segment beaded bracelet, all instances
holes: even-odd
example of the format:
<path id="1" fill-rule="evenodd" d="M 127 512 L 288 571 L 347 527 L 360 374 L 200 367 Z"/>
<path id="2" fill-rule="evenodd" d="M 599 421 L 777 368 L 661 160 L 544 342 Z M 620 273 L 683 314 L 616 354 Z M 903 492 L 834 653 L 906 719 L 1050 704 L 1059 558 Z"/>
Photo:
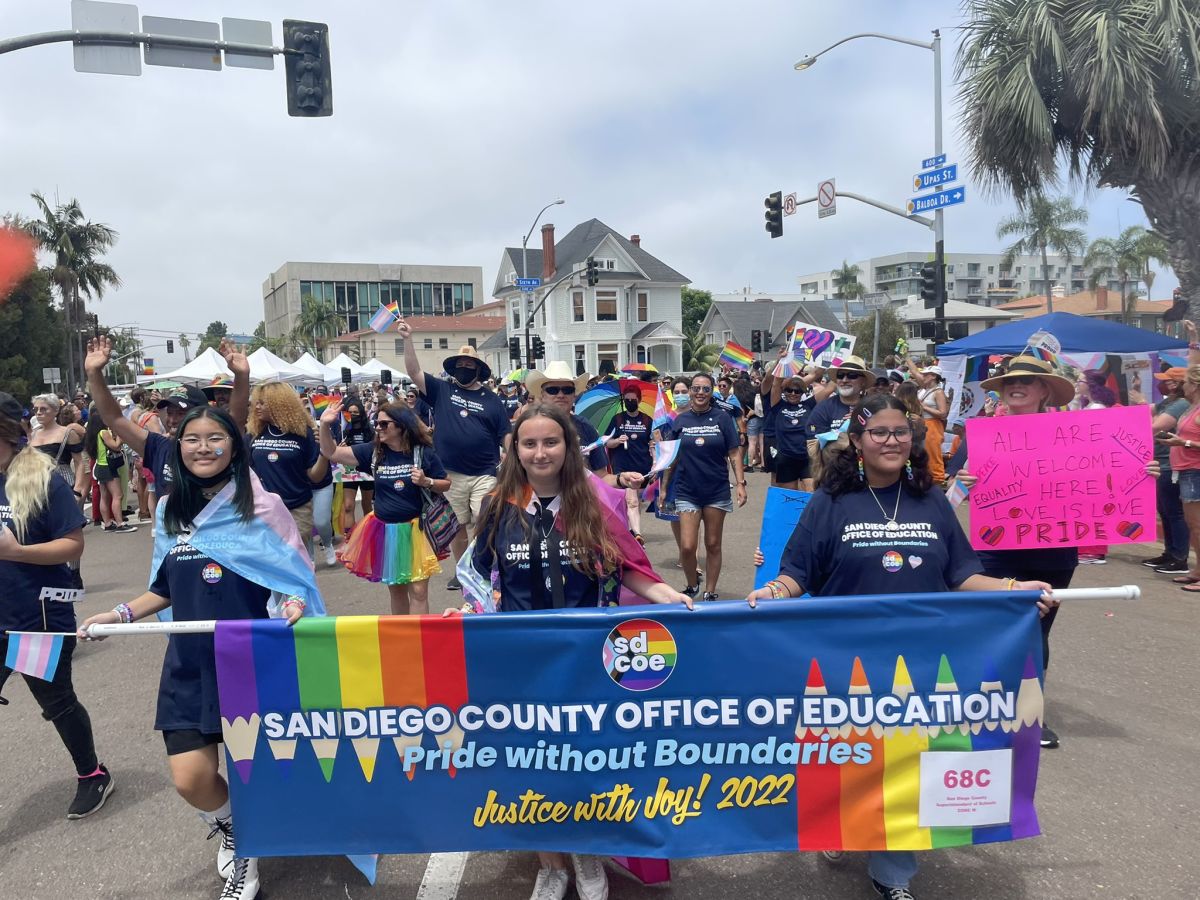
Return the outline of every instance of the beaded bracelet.
<path id="1" fill-rule="evenodd" d="M 284 607 L 291 605 L 299 605 L 302 610 L 306 608 L 306 602 L 301 598 L 295 595 L 289 595 L 284 601 L 282 605 Z"/>
<path id="2" fill-rule="evenodd" d="M 121 603 L 116 606 L 113 611 L 117 613 L 119 619 L 122 624 L 130 624 L 133 620 L 133 616 L 131 608 L 128 603 Z"/>

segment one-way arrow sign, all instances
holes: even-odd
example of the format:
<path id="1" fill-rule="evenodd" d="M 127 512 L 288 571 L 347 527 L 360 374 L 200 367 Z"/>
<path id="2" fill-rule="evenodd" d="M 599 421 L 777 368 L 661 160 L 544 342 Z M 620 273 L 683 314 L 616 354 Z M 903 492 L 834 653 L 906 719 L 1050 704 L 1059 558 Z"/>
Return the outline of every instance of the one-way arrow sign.
<path id="1" fill-rule="evenodd" d="M 965 202 L 965 188 L 958 187 L 952 190 L 942 191 L 919 197 L 910 198 L 907 204 L 907 213 L 910 215 L 960 204 Z"/>

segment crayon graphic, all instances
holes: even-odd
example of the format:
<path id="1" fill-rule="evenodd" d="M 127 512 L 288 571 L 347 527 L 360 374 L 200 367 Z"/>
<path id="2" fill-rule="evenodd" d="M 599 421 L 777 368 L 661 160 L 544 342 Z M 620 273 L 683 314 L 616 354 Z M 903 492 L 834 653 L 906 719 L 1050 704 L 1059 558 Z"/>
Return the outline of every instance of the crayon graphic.
<path id="1" fill-rule="evenodd" d="M 342 708 L 365 710 L 384 706 L 380 656 L 381 654 L 378 627 L 379 618 L 374 616 L 340 616 L 335 619 L 341 699 Z M 351 738 L 351 743 L 365 778 L 368 782 L 372 781 L 378 752 L 379 739 L 366 736 Z"/>
<path id="2" fill-rule="evenodd" d="M 882 729 L 877 722 L 867 726 L 853 726 L 854 737 L 848 735 L 855 745 L 866 744 L 870 746 L 871 760 L 867 763 L 849 762 L 841 766 L 840 811 L 843 849 L 850 850 L 883 848 L 886 844 L 883 786 L 884 763 Z M 861 661 L 857 656 L 854 661 L 848 694 L 853 695 L 871 695 L 871 688 Z"/>
<path id="3" fill-rule="evenodd" d="M 254 662 L 258 678 L 259 703 L 262 710 L 280 712 L 286 717 L 292 712 L 300 709 L 300 701 L 294 637 L 282 620 L 257 621 L 253 631 L 253 644 Z M 296 751 L 296 738 L 267 738 L 267 744 L 278 767 L 285 778 L 290 774 Z M 286 632 L 281 636 L 277 636 L 280 631 Z"/>
<path id="4" fill-rule="evenodd" d="M 300 701 L 303 710 L 337 709 L 341 707 L 341 690 L 339 672 L 339 659 L 336 635 L 336 618 L 316 617 L 304 617 L 293 626 L 293 637 L 295 645 Z M 339 743 L 338 738 L 319 737 L 310 739 L 310 744 L 327 782 L 331 781 Z"/>
<path id="5" fill-rule="evenodd" d="M 468 701 L 468 685 L 463 628 L 463 617 L 444 618 L 428 616 L 422 618 L 421 636 L 427 706 L 443 705 L 455 713 Z M 464 733 L 456 723 L 449 731 L 436 737 L 439 749 L 458 750 L 462 745 Z M 448 771 L 452 778 L 456 776 L 456 770 L 452 766 Z"/>
<path id="6" fill-rule="evenodd" d="M 817 762 L 822 751 L 828 752 L 829 745 L 836 736 L 836 729 L 823 727 L 803 729 L 806 733 L 798 738 L 801 744 L 800 757 L 796 773 L 796 785 L 798 850 L 842 849 L 842 831 L 840 819 L 840 805 L 841 783 L 840 766 L 831 762 Z M 827 689 L 817 660 L 812 658 L 804 696 L 826 696 Z"/>
<path id="7" fill-rule="evenodd" d="M 252 620 L 220 621 L 217 626 L 221 634 L 219 643 L 214 637 L 214 646 L 220 647 L 216 660 L 222 717 L 223 742 L 230 762 L 244 784 L 249 782 L 260 726 L 259 703 L 252 645 Z"/>
<path id="8" fill-rule="evenodd" d="M 884 768 L 883 784 L 885 829 L 888 849 L 931 849 L 932 841 L 929 829 L 918 825 L 920 754 L 929 749 L 929 741 L 924 727 L 915 725 L 910 727 L 890 726 L 884 729 L 883 744 Z M 903 656 L 897 656 L 892 693 L 904 701 L 913 693 L 914 687 Z"/>
<path id="9" fill-rule="evenodd" d="M 977 751 L 984 750 L 1007 749 L 1013 745 L 1008 731 L 995 722 L 972 724 L 972 749 Z M 973 843 L 977 844 L 1011 840 L 1011 824 L 1005 824 L 975 827 L 973 831 Z M 985 665 L 980 691 L 984 693 L 1004 691 L 994 661 L 988 660 Z"/>
<path id="10" fill-rule="evenodd" d="M 1027 658 L 1016 702 L 1016 716 L 1011 737 L 1013 752 L 1011 832 L 1013 840 L 1041 834 L 1033 801 L 1036 789 L 1043 715 L 1043 694 L 1036 664 L 1031 654 Z"/>
<path id="11" fill-rule="evenodd" d="M 422 618 L 407 616 L 390 616 L 379 619 L 380 664 L 385 705 L 400 708 L 411 706 L 423 708 L 427 705 L 422 643 Z M 422 745 L 422 734 L 393 737 L 393 743 L 402 765 L 408 748 Z M 415 769 L 410 768 L 405 772 L 410 781 L 414 777 Z"/>
<path id="12" fill-rule="evenodd" d="M 967 725 L 951 725 L 930 728 L 929 751 L 970 751 L 972 747 L 971 735 Z M 939 826 L 930 829 L 933 849 L 958 846 L 972 843 L 972 827 Z M 958 688 L 947 657 L 943 654 L 940 660 L 935 693 L 958 693 Z"/>

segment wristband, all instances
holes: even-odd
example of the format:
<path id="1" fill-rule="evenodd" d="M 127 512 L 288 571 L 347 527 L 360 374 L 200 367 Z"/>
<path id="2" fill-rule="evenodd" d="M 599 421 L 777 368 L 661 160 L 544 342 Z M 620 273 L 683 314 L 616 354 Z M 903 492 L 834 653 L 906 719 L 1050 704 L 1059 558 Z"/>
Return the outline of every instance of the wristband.
<path id="1" fill-rule="evenodd" d="M 131 607 L 126 603 L 120 603 L 113 610 L 118 616 L 121 624 L 128 624 L 133 621 L 133 617 Z"/>
<path id="2" fill-rule="evenodd" d="M 302 610 L 306 608 L 306 603 L 302 598 L 292 595 L 285 599 L 282 605 L 284 607 L 291 605 L 298 605 Z"/>

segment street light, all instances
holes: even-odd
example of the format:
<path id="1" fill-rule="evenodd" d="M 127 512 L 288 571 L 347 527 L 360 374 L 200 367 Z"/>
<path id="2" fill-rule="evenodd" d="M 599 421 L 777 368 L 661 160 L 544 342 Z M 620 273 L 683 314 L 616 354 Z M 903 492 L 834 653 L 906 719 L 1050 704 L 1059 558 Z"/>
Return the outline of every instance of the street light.
<path id="1" fill-rule="evenodd" d="M 522 278 L 528 278 L 527 265 L 527 243 L 543 214 L 552 206 L 565 204 L 565 199 L 559 198 L 544 206 L 536 216 L 530 228 L 522 240 Z M 532 315 L 529 302 L 525 302 L 525 354 L 527 368 L 533 368 L 533 363 L 531 340 L 531 321 Z"/>
<path id="2" fill-rule="evenodd" d="M 943 151 L 942 81 L 941 68 L 941 43 L 940 30 L 934 29 L 932 42 L 927 42 L 881 33 L 869 32 L 850 35 L 830 45 L 816 54 L 804 56 L 794 64 L 795 71 L 804 71 L 812 67 L 819 57 L 845 43 L 861 38 L 875 38 L 916 47 L 932 51 L 934 58 L 933 74 L 934 80 L 934 156 L 941 156 Z M 935 212 L 935 265 L 940 286 L 939 299 L 944 299 L 945 270 L 944 265 L 944 211 L 938 208 Z M 936 340 L 944 340 L 944 306 L 940 302 L 935 317 L 939 333 Z"/>

